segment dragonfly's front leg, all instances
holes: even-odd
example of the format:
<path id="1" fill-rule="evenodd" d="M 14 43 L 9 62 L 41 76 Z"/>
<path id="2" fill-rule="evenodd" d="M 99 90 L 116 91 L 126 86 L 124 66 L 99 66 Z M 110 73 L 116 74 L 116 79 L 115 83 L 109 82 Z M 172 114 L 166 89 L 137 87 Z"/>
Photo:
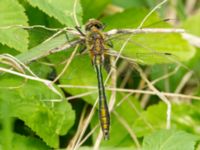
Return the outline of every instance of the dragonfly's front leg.
<path id="1" fill-rule="evenodd" d="M 83 37 L 87 36 L 81 31 L 81 28 L 77 26 L 75 26 L 75 28 Z"/>

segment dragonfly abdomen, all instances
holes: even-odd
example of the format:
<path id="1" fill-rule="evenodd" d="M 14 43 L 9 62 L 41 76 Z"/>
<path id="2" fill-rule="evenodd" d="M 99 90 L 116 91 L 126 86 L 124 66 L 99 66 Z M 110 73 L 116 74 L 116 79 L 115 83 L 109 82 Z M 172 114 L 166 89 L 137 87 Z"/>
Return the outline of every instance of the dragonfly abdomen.
<path id="1" fill-rule="evenodd" d="M 104 136 L 105 139 L 109 139 L 109 135 L 110 119 L 109 112 L 107 104 L 106 96 L 104 87 L 103 78 L 101 70 L 101 64 L 96 64 L 94 65 L 97 73 L 98 82 L 99 98 L 99 115 L 101 126 Z"/>
<path id="2" fill-rule="evenodd" d="M 99 104 L 99 116 L 101 124 L 101 126 L 104 136 L 104 137 L 107 141 L 109 138 L 109 132 L 110 122 L 110 118 L 108 110 L 107 105 L 105 105 L 102 103 L 103 104 Z"/>

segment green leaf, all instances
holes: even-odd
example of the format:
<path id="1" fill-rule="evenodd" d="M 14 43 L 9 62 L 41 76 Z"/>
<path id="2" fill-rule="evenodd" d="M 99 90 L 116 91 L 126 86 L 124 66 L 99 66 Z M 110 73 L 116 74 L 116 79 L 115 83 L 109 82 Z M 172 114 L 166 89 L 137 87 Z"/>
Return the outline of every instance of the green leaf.
<path id="1" fill-rule="evenodd" d="M 96 73 L 93 66 L 92 67 L 91 58 L 90 59 L 89 55 L 80 55 L 75 57 L 74 57 L 67 69 L 61 77 L 60 76 L 59 82 L 64 85 L 72 85 L 77 86 L 75 85 L 86 86 L 93 86 L 97 87 L 98 82 L 97 80 Z M 98 97 L 98 90 L 96 89 L 93 90 L 85 88 L 75 88 L 72 87 L 68 88 L 63 88 L 66 92 L 72 94 L 70 95 L 75 95 L 87 92 L 92 92 L 92 93 L 83 97 L 84 100 L 88 103 L 93 105 L 97 99 Z M 52 63 L 57 64 L 59 60 L 59 62 L 65 61 L 70 56 L 73 49 L 70 50 L 72 51 L 67 51 L 63 56 L 63 53 L 59 53 L 52 55 L 48 57 L 51 61 Z M 56 72 L 60 73 L 63 70 L 64 64 L 59 64 L 56 68 Z M 103 78 L 105 81 L 106 76 L 106 72 L 103 68 L 102 70 L 103 74 Z M 107 97 L 110 93 L 111 92 L 107 92 Z"/>
<path id="2" fill-rule="evenodd" d="M 200 114 L 199 107 L 199 101 L 197 104 L 197 102 L 194 104 L 182 104 L 184 103 L 178 104 L 173 104 L 172 106 L 171 119 L 171 124 L 172 128 L 174 128 L 184 130 L 194 134 L 199 135 L 200 133 L 198 129 L 199 127 L 200 122 L 199 118 Z M 142 113 L 140 117 L 136 120 L 133 126 L 133 129 L 138 137 L 141 137 L 153 132 L 159 129 L 163 129 L 166 128 L 166 117 L 167 108 L 165 103 L 161 102 L 159 104 L 150 106 L 147 110 Z"/>
<path id="3" fill-rule="evenodd" d="M 17 78 L 11 77 L 13 78 L 2 78 L 0 84 L 1 87 L 5 87 L 5 89 L 1 89 L 0 98 L 0 104 L 5 100 L 9 101 L 9 109 L 11 116 L 16 117 L 24 121 L 27 126 L 29 127 L 49 145 L 53 147 L 58 147 L 59 141 L 59 135 L 64 135 L 70 129 L 74 122 L 75 115 L 72 110 L 71 106 L 66 100 L 62 99 L 58 96 L 47 88 L 47 87 L 40 83 L 31 81 L 28 81 L 20 80 Z M 7 88 L 10 86 L 17 86 L 21 85 L 22 86 L 11 90 Z M 56 103 L 52 102 L 52 100 L 62 100 Z M 3 114 L 0 114 L 0 118 L 1 116 Z"/>
<path id="4" fill-rule="evenodd" d="M 81 2 L 84 14 L 83 17 L 83 22 L 85 23 L 88 19 L 92 18 L 96 18 L 101 17 L 99 16 L 103 13 L 102 12 L 105 8 L 111 1 L 112 0 L 100 0 L 102 1 L 96 0 L 81 0 Z"/>
<path id="5" fill-rule="evenodd" d="M 193 57 L 192 61 L 191 59 L 189 63 L 187 63 L 187 67 L 188 65 L 190 69 L 193 70 L 194 74 L 194 78 L 198 80 L 197 81 L 196 83 L 199 83 L 200 71 L 200 66 L 199 62 L 200 58 L 200 50 L 198 47 L 196 50 L 195 57 Z"/>
<path id="6" fill-rule="evenodd" d="M 101 147 L 103 146 L 99 147 L 99 150 L 109 150 L 107 149 L 112 150 L 134 150 L 137 148 L 135 147 L 129 147 L 131 146 L 127 147 L 118 147 L 120 146 L 116 147 Z M 95 148 L 87 146 L 83 146 L 78 149 L 80 150 L 92 150 Z"/>
<path id="7" fill-rule="evenodd" d="M 41 10 L 43 11 L 51 17 L 53 17 L 59 21 L 61 23 L 68 26 L 69 27 L 73 27 L 77 24 L 75 24 L 75 20 L 74 15 L 76 15 L 80 25 L 81 23 L 82 10 L 78 0 L 77 1 L 71 0 L 66 1 L 66 0 L 53 1 L 49 1 L 33 0 L 27 0 L 33 7 L 37 7 Z M 74 8 L 75 1 L 77 4 L 76 8 Z"/>
<path id="8" fill-rule="evenodd" d="M 43 142 L 42 141 L 32 137 L 28 137 L 17 134 L 12 134 L 15 136 L 13 136 L 11 145 L 10 145 L 12 149 L 17 150 L 23 150 L 27 149 L 36 150 L 48 150 L 51 148 L 49 147 Z M 0 144 L 1 142 L 0 148 L 3 142 L 4 144 L 4 141 L 2 133 L 0 131 Z"/>
<path id="9" fill-rule="evenodd" d="M 118 28 L 119 29 L 130 28 L 134 29 L 138 27 L 149 12 L 149 10 L 141 8 L 140 9 L 136 8 L 129 8 L 131 9 L 127 9 L 120 13 L 117 13 L 113 15 L 104 17 L 102 20 L 106 25 L 105 31 Z M 157 15 L 159 14 L 153 13 L 145 22 L 142 27 L 142 28 L 146 28 L 151 27 L 149 28 L 166 27 L 170 27 L 169 25 L 162 21 L 162 19 Z"/>
<path id="10" fill-rule="evenodd" d="M 36 61 L 32 62 L 29 66 L 30 68 L 38 77 L 43 78 L 49 79 L 49 75 L 50 76 L 53 71 L 54 73 L 54 69 L 52 67 L 39 63 Z"/>
<path id="11" fill-rule="evenodd" d="M 112 0 L 113 4 L 127 9 L 127 8 L 134 7 L 138 7 L 136 8 L 140 7 L 144 7 L 144 6 L 146 2 L 145 1 L 137 0 L 132 1 L 134 0 L 123 0 L 125 1 L 117 0 Z"/>
<path id="12" fill-rule="evenodd" d="M 91 63 L 90 57 L 87 55 L 82 55 L 74 58 L 65 72 L 59 80 L 61 84 L 72 85 L 95 86 L 97 86 L 98 81 L 97 83 L 96 73 Z M 95 90 L 87 89 L 83 88 L 79 89 L 73 88 L 64 88 L 65 90 L 66 91 L 72 95 L 76 95 L 82 93 L 94 91 L 93 93 L 87 96 L 84 96 L 84 98 L 88 103 L 93 104 L 94 104 L 98 96 L 97 89 Z M 51 56 L 52 63 L 56 61 L 56 58 L 60 58 L 59 61 L 62 60 L 62 58 L 59 57 L 59 55 L 53 55 L 55 56 Z M 61 72 L 64 66 L 62 65 L 60 65 L 56 68 L 57 72 Z M 69 57 L 70 53 L 70 51 L 63 59 L 67 60 L 66 59 Z M 105 71 L 103 71 L 104 78 L 105 80 Z"/>
<path id="13" fill-rule="evenodd" d="M 147 33 L 143 34 L 132 35 L 132 36 L 128 43 L 125 47 L 122 53 L 124 56 L 132 58 L 139 62 L 143 64 L 168 63 L 172 63 L 179 61 L 186 61 L 192 58 L 195 53 L 195 49 L 186 41 L 179 34 L 171 33 Z M 129 9 L 125 11 L 112 16 L 107 17 L 103 20 L 107 25 L 107 30 L 115 28 L 119 29 L 126 28 L 137 28 L 146 15 L 147 15 L 148 11 L 141 9 L 140 10 L 136 9 Z M 119 38 L 112 39 L 114 47 L 116 51 L 120 50 L 126 39 L 130 38 L 130 35 L 119 36 Z M 152 28 L 150 25 L 161 20 L 155 13 L 144 23 L 143 28 L 146 26 L 150 26 Z M 153 27 L 163 28 L 170 27 L 165 22 Z"/>
<path id="14" fill-rule="evenodd" d="M 138 119 L 137 118 L 133 126 L 133 130 L 134 130 L 136 135 L 139 137 L 141 137 L 154 131 L 157 129 L 162 129 L 166 128 L 166 105 L 163 103 L 159 103 L 159 105 L 155 105 L 151 106 L 145 111 L 143 111 Z"/>
<path id="15" fill-rule="evenodd" d="M 0 54 L 7 53 L 13 55 L 13 56 L 19 54 L 19 53 L 16 49 L 8 47 L 8 46 L 0 44 Z"/>
<path id="16" fill-rule="evenodd" d="M 0 3 L 0 26 L 0 42 L 12 48 L 14 48 L 20 52 L 23 52 L 27 50 L 28 44 L 28 35 L 27 31 L 24 30 L 16 27 L 10 27 L 8 26 L 23 25 L 27 25 L 27 18 L 24 12 L 25 11 L 23 7 L 15 0 L 7 0 L 5 1 L 1 0 Z"/>
<path id="17" fill-rule="evenodd" d="M 200 103 L 199 101 L 195 101 L 192 103 L 187 103 L 189 104 L 183 103 L 180 105 L 172 105 L 172 121 L 175 127 L 176 126 L 178 128 L 194 134 L 199 135 L 200 133 L 199 129 L 200 119 L 199 120 L 200 115 L 200 111 L 199 109 Z"/>
<path id="18" fill-rule="evenodd" d="M 193 15 L 186 20 L 187 21 L 183 22 L 183 25 L 182 25 L 185 30 L 186 28 L 186 31 L 190 33 L 195 35 L 200 36 L 200 27 L 199 29 L 200 23 L 200 19 L 199 21 L 200 15 L 200 10 L 198 11 Z"/>
<path id="19" fill-rule="evenodd" d="M 182 23 L 181 27 L 185 29 L 186 31 L 187 32 L 193 36 L 195 37 L 188 37 L 190 42 L 195 45 L 197 49 L 196 50 L 195 57 L 188 63 L 187 63 L 190 69 L 191 68 L 193 71 L 196 79 L 197 78 L 198 78 L 198 82 L 199 84 L 200 68 L 199 62 L 200 56 L 200 49 L 198 48 L 199 42 L 195 39 L 199 39 L 200 35 L 200 27 L 199 29 L 200 23 L 200 19 L 199 21 L 200 15 L 200 10 L 199 10 L 194 13 L 194 14 L 190 16 Z"/>
<path id="20" fill-rule="evenodd" d="M 198 136 L 195 136 L 186 132 L 182 131 L 174 130 L 161 130 L 156 132 L 155 132 L 145 137 L 143 141 L 143 150 L 195 150 L 195 145 L 197 141 L 200 139 L 196 137 Z"/>
<path id="21" fill-rule="evenodd" d="M 166 73 L 172 72 L 176 69 L 177 65 L 178 64 L 156 64 L 158 65 L 153 65 L 151 69 L 152 70 L 150 74 L 150 78 L 153 80 L 157 79 L 162 76 L 166 75 Z M 167 80 L 170 86 L 168 89 L 169 92 L 172 92 L 176 90 L 180 82 L 180 78 L 181 80 L 188 70 L 186 68 L 182 67 L 174 74 L 174 75 L 167 78 Z M 165 91 L 166 89 L 166 80 L 162 80 L 158 82 L 154 85 L 161 91 Z M 197 78 L 192 78 L 195 79 Z"/>

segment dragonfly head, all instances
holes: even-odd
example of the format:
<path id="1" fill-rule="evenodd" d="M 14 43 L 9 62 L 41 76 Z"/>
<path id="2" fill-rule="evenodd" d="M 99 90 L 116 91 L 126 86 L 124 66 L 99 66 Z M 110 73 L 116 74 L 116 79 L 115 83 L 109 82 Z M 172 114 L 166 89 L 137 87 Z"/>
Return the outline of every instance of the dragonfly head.
<path id="1" fill-rule="evenodd" d="M 95 28 L 99 30 L 103 30 L 104 29 L 104 25 L 102 24 L 103 23 L 95 19 L 88 19 L 90 20 L 86 23 L 85 28 L 86 31 L 91 31 L 93 27 L 94 28 Z"/>

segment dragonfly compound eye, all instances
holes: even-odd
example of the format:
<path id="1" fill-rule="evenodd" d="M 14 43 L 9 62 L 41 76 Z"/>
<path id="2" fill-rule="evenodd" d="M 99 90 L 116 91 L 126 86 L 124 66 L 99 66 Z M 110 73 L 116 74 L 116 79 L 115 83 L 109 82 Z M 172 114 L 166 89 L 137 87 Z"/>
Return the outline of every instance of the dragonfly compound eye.
<path id="1" fill-rule="evenodd" d="M 99 30 L 103 30 L 104 26 L 101 22 L 95 19 L 88 19 L 90 20 L 86 23 L 85 28 L 86 31 L 90 31 L 93 27 L 97 28 Z"/>

